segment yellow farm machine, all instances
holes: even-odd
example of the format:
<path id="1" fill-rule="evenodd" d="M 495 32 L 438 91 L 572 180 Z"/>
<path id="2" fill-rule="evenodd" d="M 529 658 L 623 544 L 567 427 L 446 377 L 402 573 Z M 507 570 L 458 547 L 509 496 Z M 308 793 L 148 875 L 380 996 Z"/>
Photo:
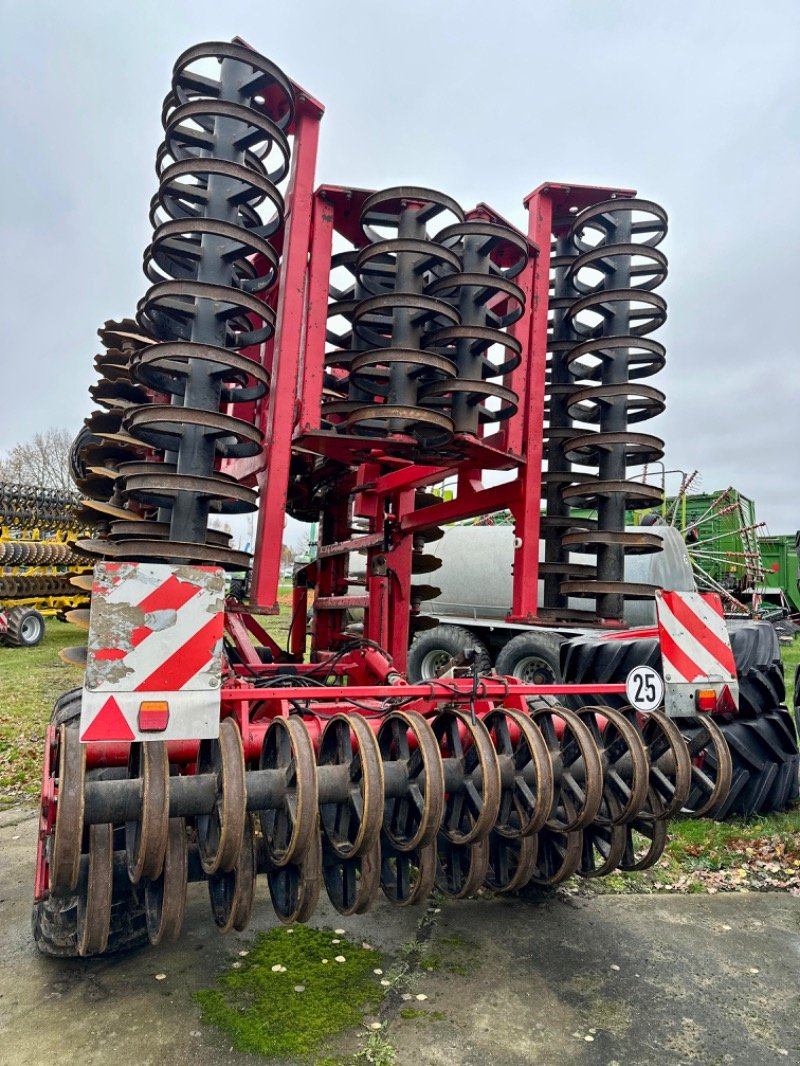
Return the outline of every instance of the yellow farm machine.
<path id="1" fill-rule="evenodd" d="M 69 611 L 86 608 L 88 601 L 87 587 L 91 586 L 91 567 L 86 556 L 75 551 L 73 545 L 80 531 L 78 525 L 79 499 L 76 495 L 44 489 L 34 485 L 0 482 L 0 641 L 11 647 L 31 647 L 40 643 L 44 635 L 46 617 L 60 616 L 64 619 Z"/>

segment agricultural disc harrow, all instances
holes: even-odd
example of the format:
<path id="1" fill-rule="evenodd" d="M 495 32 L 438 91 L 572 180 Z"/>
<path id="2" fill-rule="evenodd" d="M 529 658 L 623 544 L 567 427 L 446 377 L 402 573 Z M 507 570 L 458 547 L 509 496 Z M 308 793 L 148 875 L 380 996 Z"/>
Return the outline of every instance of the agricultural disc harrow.
<path id="1" fill-rule="evenodd" d="M 246 571 L 252 560 L 208 519 L 260 509 L 248 606 L 227 602 L 217 736 L 144 740 L 130 728 L 83 744 L 79 693 L 61 700 L 46 739 L 33 932 L 45 952 L 93 954 L 128 943 L 137 924 L 153 943 L 180 933 L 188 881 L 206 880 L 215 923 L 224 931 L 247 925 L 262 873 L 278 918 L 289 923 L 310 917 L 323 889 L 341 914 L 365 912 L 382 892 L 396 906 L 421 902 L 434 888 L 455 899 L 486 887 L 499 892 L 652 865 L 665 845 L 666 819 L 692 801 L 703 812 L 724 801 L 730 779 L 730 755 L 713 721 L 698 718 L 691 749 L 668 717 L 592 705 L 569 711 L 548 689 L 482 673 L 481 663 L 457 656 L 436 680 L 409 686 L 402 673 L 410 632 L 422 627 L 418 603 L 438 590 L 410 582 L 436 565 L 424 550 L 444 522 L 505 505 L 477 503 L 482 469 L 515 470 L 532 492 L 525 520 L 539 514 L 540 471 L 524 465 L 537 430 L 528 380 L 536 246 L 484 204 L 468 212 L 445 194 L 412 185 L 376 192 L 327 188 L 311 193 L 320 107 L 266 58 L 237 42 L 192 47 L 178 59 L 163 111 L 164 134 L 144 266 L 150 285 L 133 320 L 106 323 L 93 396 L 98 405 L 75 444 L 72 466 L 95 530 L 76 549 L 109 562 Z M 600 427 L 593 445 L 570 428 L 568 449 L 600 472 L 585 493 L 611 513 L 625 502 L 625 465 L 659 443 L 627 435 L 626 415 L 648 417 L 661 407 L 660 393 L 620 381 L 632 360 L 604 358 L 660 322 L 664 303 L 642 291 L 585 292 L 584 309 L 638 301 L 642 307 L 592 349 L 600 361 L 572 406 Z M 642 236 L 650 282 L 663 278 L 662 209 L 632 199 L 625 209 L 603 189 L 575 223 L 575 285 L 584 267 L 638 256 L 626 234 Z M 284 512 L 321 519 L 311 662 L 304 662 L 307 576 L 295 583 L 288 648 L 280 648 L 253 618 L 274 604 Z M 599 565 L 589 594 L 613 603 L 624 593 L 613 564 Z M 426 489 L 452 470 L 465 488 L 459 514 Z M 121 660 L 154 630 L 150 620 L 115 647 L 89 648 Z M 624 540 L 594 533 L 580 541 L 617 560 Z M 585 230 L 613 225 L 613 244 L 589 253 Z M 348 574 L 349 552 L 366 555 L 364 577 Z M 350 247 L 332 256 L 333 227 Z M 87 663 L 87 649 L 73 649 L 68 661 Z M 364 612 L 358 629 L 348 619 L 353 608 Z M 580 307 L 569 311 L 580 334 Z"/>
<path id="2" fill-rule="evenodd" d="M 330 708 L 250 723 L 245 742 L 235 717 L 224 718 L 218 739 L 192 744 L 132 744 L 126 767 L 86 770 L 86 751 L 74 722 L 49 727 L 41 823 L 40 875 L 51 900 L 77 900 L 77 947 L 82 954 L 105 951 L 112 915 L 115 854 L 144 902 L 147 930 L 152 943 L 180 932 L 188 881 L 207 880 L 214 921 L 223 931 L 246 926 L 253 908 L 258 874 L 265 874 L 274 911 L 282 922 L 304 921 L 313 913 L 322 888 L 340 914 L 363 913 L 383 894 L 396 906 L 421 902 L 434 888 L 451 899 L 472 894 L 483 886 L 498 892 L 559 883 L 571 875 L 602 876 L 617 868 L 643 870 L 658 860 L 666 839 L 666 820 L 686 805 L 690 792 L 702 795 L 704 813 L 725 798 L 731 777 L 728 751 L 714 723 L 703 719 L 692 751 L 668 717 L 586 707 L 575 713 L 554 702 L 513 697 L 513 689 L 500 706 L 442 710 L 431 715 L 397 707 L 350 713 Z M 35 909 L 35 930 L 46 948 L 47 903 Z M 691 755 L 713 749 L 713 773 Z"/>

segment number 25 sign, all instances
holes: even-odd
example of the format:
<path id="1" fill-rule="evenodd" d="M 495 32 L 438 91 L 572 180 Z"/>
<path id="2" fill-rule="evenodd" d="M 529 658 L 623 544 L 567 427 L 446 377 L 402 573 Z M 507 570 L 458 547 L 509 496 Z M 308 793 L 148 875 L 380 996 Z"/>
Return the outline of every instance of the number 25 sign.
<path id="1" fill-rule="evenodd" d="M 662 703 L 664 696 L 664 683 L 659 673 L 653 667 L 641 665 L 631 670 L 626 679 L 626 697 L 631 706 L 638 711 L 648 713 L 657 709 Z"/>

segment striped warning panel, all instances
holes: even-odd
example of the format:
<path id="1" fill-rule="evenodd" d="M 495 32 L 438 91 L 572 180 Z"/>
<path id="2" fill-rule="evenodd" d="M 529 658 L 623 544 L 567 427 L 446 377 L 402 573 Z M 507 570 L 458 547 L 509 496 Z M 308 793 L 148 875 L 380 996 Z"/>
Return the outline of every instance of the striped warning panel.
<path id="1" fill-rule="evenodd" d="M 183 739 L 215 735 L 218 728 L 224 607 L 224 573 L 216 568 L 126 562 L 97 564 L 94 576 L 81 724 L 82 741 L 128 741 L 136 739 Z"/>
<path id="2" fill-rule="evenodd" d="M 658 625 L 665 679 L 674 682 L 696 683 L 710 680 L 728 682 L 735 682 L 737 678 L 732 650 L 719 596 L 713 593 L 695 593 L 664 591 L 657 593 Z"/>

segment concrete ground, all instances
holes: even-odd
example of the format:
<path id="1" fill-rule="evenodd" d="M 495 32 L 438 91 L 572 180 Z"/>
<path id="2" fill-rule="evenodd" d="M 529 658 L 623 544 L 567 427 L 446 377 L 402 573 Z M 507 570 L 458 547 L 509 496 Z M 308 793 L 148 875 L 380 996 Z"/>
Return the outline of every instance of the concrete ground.
<path id="1" fill-rule="evenodd" d="M 706 896 L 607 896 L 588 899 L 482 900 L 444 905 L 438 910 L 401 910 L 381 902 L 368 916 L 344 919 L 323 905 L 313 919 L 319 927 L 341 927 L 356 941 L 366 940 L 390 954 L 419 942 L 422 961 L 408 976 L 406 991 L 428 997 L 414 1006 L 436 1013 L 405 1020 L 398 1013 L 405 1004 L 394 991 L 381 1009 L 385 1038 L 395 1047 L 397 1066 L 515 1066 L 562 1063 L 610 1066 L 695 1063 L 704 1065 L 800 1062 L 800 899 L 774 893 Z M 0 813 L 0 1062 L 22 1066 L 52 1063 L 235 1066 L 265 1061 L 232 1051 L 223 1035 L 202 1025 L 191 991 L 210 985 L 252 941 L 254 932 L 274 925 L 265 885 L 260 885 L 253 924 L 245 933 L 221 938 L 212 923 L 203 886 L 191 885 L 185 932 L 179 943 L 103 960 L 52 961 L 37 954 L 28 928 L 37 821 L 29 808 Z M 435 954 L 437 966 L 428 971 L 424 961 Z"/>

